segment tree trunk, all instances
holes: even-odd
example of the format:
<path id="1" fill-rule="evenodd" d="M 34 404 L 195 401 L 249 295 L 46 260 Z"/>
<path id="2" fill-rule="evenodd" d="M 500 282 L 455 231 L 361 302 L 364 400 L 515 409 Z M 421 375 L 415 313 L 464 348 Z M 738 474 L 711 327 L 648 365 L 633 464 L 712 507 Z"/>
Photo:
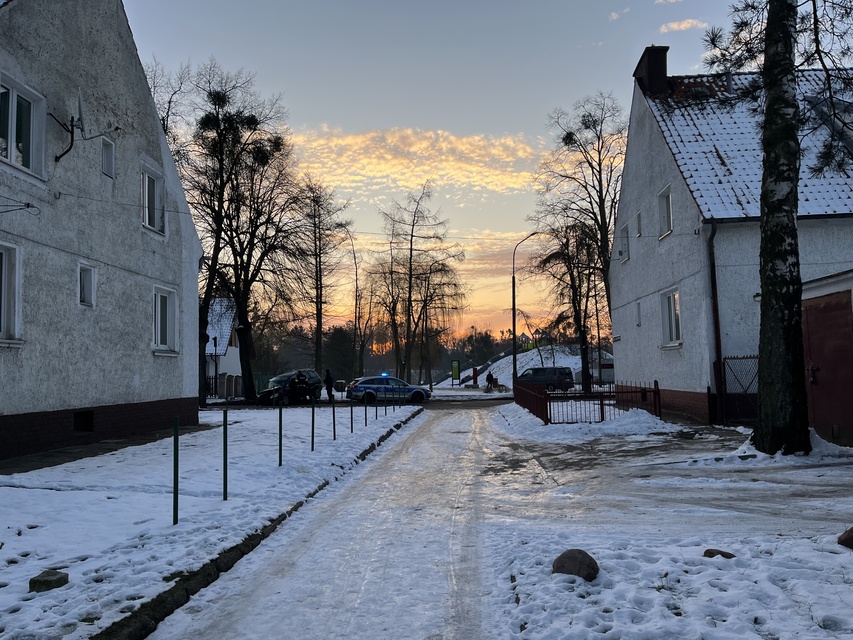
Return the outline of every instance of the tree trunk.
<path id="1" fill-rule="evenodd" d="M 801 314 L 801 284 L 796 218 L 798 209 L 799 151 L 798 125 L 799 115 L 794 68 L 797 6 L 792 0 L 769 0 L 765 41 L 765 63 L 763 75 L 766 94 L 765 117 L 762 139 L 764 154 L 761 201 L 761 240 L 760 251 L 761 315 L 759 345 L 759 420 L 750 441 L 760 451 L 773 455 L 780 450 L 785 454 L 810 451 Z"/>
<path id="2" fill-rule="evenodd" d="M 257 394 L 253 376 L 251 361 L 254 357 L 254 347 L 252 335 L 252 326 L 245 314 L 238 313 L 238 325 L 236 332 L 239 342 L 239 352 L 243 391 L 243 396 L 246 401 L 253 402 L 257 399 Z"/>

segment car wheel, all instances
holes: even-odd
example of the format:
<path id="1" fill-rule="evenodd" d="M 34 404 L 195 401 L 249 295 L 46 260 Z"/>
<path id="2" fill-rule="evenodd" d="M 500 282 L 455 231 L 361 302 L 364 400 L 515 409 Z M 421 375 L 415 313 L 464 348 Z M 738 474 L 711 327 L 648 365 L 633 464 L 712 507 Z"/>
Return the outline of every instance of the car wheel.
<path id="1" fill-rule="evenodd" d="M 320 401 L 322 396 L 322 392 L 320 388 L 317 388 L 314 393 L 314 399 L 318 402 Z"/>
<path id="2" fill-rule="evenodd" d="M 416 391 L 412 393 L 411 397 L 411 401 L 415 403 L 420 403 L 424 401 L 425 397 L 423 392 L 419 391 Z"/>
<path id="3" fill-rule="evenodd" d="M 363 402 L 366 404 L 372 404 L 376 402 L 376 396 L 374 393 L 370 392 L 366 392 L 363 397 Z"/>

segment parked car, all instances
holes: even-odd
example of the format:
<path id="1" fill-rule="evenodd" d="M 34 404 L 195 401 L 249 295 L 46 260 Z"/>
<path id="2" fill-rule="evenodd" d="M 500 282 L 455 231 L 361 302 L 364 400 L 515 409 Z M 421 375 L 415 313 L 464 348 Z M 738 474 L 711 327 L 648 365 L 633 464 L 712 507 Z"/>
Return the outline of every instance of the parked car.
<path id="1" fill-rule="evenodd" d="M 549 391 L 560 390 L 565 391 L 574 387 L 574 377 L 571 369 L 567 367 L 537 367 L 527 369 L 518 376 L 519 381 L 543 386 Z"/>
<path id="2" fill-rule="evenodd" d="M 410 384 L 396 377 L 382 376 L 370 376 L 357 379 L 349 384 L 346 391 L 346 397 L 354 401 L 362 401 L 369 404 L 379 401 L 404 400 L 419 403 L 431 398 L 431 391 L 426 387 Z"/>
<path id="3" fill-rule="evenodd" d="M 316 371 L 308 369 L 299 369 L 277 375 L 270 379 L 267 389 L 258 394 L 258 403 L 264 405 L 280 404 L 287 405 L 300 402 L 307 402 L 313 399 L 318 402 L 321 397 L 323 386 L 322 379 Z"/>

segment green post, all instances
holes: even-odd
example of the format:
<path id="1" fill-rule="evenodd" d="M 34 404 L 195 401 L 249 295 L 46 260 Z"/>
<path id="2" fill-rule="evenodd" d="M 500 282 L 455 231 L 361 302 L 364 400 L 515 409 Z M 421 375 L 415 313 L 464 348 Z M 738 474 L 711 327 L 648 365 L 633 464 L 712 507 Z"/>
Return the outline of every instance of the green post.
<path id="1" fill-rule="evenodd" d="M 179 417 L 173 418 L 173 525 L 178 524 L 178 502 L 179 480 Z"/>
<path id="2" fill-rule="evenodd" d="M 315 448 L 315 409 L 313 396 L 312 395 L 311 406 L 311 451 L 313 452 Z"/>
<path id="3" fill-rule="evenodd" d="M 384 415 L 387 416 L 387 389 L 385 389 L 384 391 L 383 389 L 384 399 Z M 393 397 L 393 392 L 392 395 Z"/>
<path id="4" fill-rule="evenodd" d="M 375 400 L 375 420 L 378 420 L 378 393 Z"/>
<path id="5" fill-rule="evenodd" d="M 332 414 L 333 439 L 333 441 L 336 440 L 336 414 L 335 407 L 334 396 L 332 396 L 331 404 Z"/>
<path id="6" fill-rule="evenodd" d="M 352 400 L 350 403 L 350 414 L 351 430 L 351 434 L 354 433 L 354 406 Z"/>
<path id="7" fill-rule="evenodd" d="M 367 426 L 368 422 L 367 414 L 368 410 L 368 404 L 365 399 L 364 401 L 363 399 L 364 409 L 364 421 L 365 427 Z"/>
<path id="8" fill-rule="evenodd" d="M 281 467 L 283 463 L 283 440 L 282 417 L 282 407 L 283 406 L 279 405 L 278 410 L 278 430 L 279 460 L 278 465 Z"/>
<path id="9" fill-rule="evenodd" d="M 227 451 L 227 430 L 228 420 L 227 415 L 228 413 L 227 408 L 223 411 L 223 500 L 227 502 L 228 496 L 228 487 L 227 468 L 228 464 Z"/>

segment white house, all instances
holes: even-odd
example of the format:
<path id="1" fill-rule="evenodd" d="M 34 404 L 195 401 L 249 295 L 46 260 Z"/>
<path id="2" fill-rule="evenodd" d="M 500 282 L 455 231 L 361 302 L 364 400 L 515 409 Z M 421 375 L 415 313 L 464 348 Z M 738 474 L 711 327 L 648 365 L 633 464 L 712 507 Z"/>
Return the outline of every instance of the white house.
<path id="1" fill-rule="evenodd" d="M 175 416 L 184 424 L 198 424 L 198 322 L 197 271 L 202 252 L 138 55 L 121 0 L 0 0 L 0 458 L 170 426 Z"/>
<path id="2" fill-rule="evenodd" d="M 721 102 L 735 88 L 754 79 L 753 74 L 668 77 L 666 61 L 668 47 L 648 47 L 634 72 L 635 82 L 611 270 L 613 336 L 616 380 L 659 381 L 663 409 L 688 414 L 704 420 L 720 418 L 725 409 L 724 384 L 746 396 L 755 393 L 753 382 L 728 366 L 758 352 L 759 306 L 759 211 L 762 154 L 757 119 L 747 105 L 726 106 Z M 807 168 L 821 132 L 805 137 L 798 224 L 802 277 L 806 281 L 853 268 L 853 179 L 841 174 L 812 179 Z M 819 73 L 803 71 L 798 82 L 804 101 L 819 92 Z"/>
<path id="3" fill-rule="evenodd" d="M 238 343 L 235 330 L 236 304 L 231 298 L 213 298 L 210 306 L 207 332 L 210 337 L 206 346 L 206 374 L 208 381 L 208 395 L 224 398 L 242 394 L 242 388 L 239 382 L 235 384 L 235 378 L 239 379 L 242 373 Z"/>

